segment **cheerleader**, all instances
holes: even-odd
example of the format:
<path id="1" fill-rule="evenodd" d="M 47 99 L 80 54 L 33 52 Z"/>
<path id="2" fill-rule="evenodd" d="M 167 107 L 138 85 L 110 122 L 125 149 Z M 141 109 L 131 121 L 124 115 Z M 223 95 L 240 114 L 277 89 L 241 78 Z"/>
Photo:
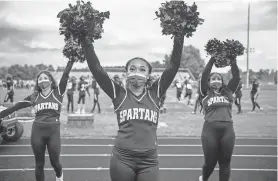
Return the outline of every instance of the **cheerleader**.
<path id="1" fill-rule="evenodd" d="M 98 109 L 98 113 L 101 113 L 101 110 L 99 100 L 99 95 L 100 91 L 99 90 L 99 86 L 95 79 L 93 78 L 95 77 L 92 77 L 93 81 L 92 79 L 92 87 L 94 91 L 94 101 L 93 108 L 91 112 L 94 113 L 95 106 L 97 105 Z"/>
<path id="2" fill-rule="evenodd" d="M 159 112 L 159 103 L 162 96 L 163 96 L 173 80 L 179 69 L 184 39 L 184 36 L 174 38 L 174 46 L 170 62 L 160 78 L 154 82 L 151 86 L 146 86 L 152 70 L 152 68 L 149 62 L 142 58 L 137 57 L 130 60 L 126 63 L 127 84 L 126 88 L 119 85 L 113 80 L 111 80 L 100 64 L 92 43 L 88 40 L 83 40 L 82 44 L 90 71 L 91 71 L 102 90 L 110 97 L 114 105 L 114 109 L 117 116 L 119 129 L 117 135 L 110 162 L 110 173 L 111 181 L 159 181 L 159 173 L 157 145 L 157 131 Z"/>
<path id="3" fill-rule="evenodd" d="M 63 99 L 67 84 L 70 71 L 73 65 L 73 62 L 69 60 L 60 81 L 58 86 L 56 82 L 51 73 L 47 71 L 43 71 L 38 74 L 36 80 L 34 91 L 31 95 L 25 98 L 24 100 L 17 103 L 13 106 L 8 108 L 0 113 L 0 119 L 1 119 L 18 110 L 29 107 L 33 107 L 35 111 L 35 119 L 32 126 L 31 137 L 31 144 L 34 155 L 35 161 L 35 173 L 36 181 L 44 181 L 45 179 L 44 173 L 45 157 L 45 152 L 46 148 L 47 148 L 51 164 L 56 174 L 56 181 L 63 181 L 62 164 L 61 166 L 60 159 L 61 142 L 60 131 L 60 115 L 62 104 Z"/>
<path id="4" fill-rule="evenodd" d="M 210 73 L 215 60 L 213 56 L 212 56 L 205 68 L 201 77 L 200 92 L 203 98 L 202 101 L 205 117 L 205 121 L 203 125 L 202 133 L 201 138 L 204 155 L 204 162 L 202 172 L 202 176 L 199 177 L 199 181 L 207 181 L 212 173 L 218 161 L 219 164 L 219 181 L 228 181 L 230 177 L 230 166 L 234 147 L 235 143 L 235 134 L 233 124 L 232 115 L 233 95 L 237 88 L 240 80 L 239 70 L 235 59 L 231 59 L 231 70 L 233 78 L 229 82 L 226 86 L 223 81 L 223 77 L 218 73 Z"/>

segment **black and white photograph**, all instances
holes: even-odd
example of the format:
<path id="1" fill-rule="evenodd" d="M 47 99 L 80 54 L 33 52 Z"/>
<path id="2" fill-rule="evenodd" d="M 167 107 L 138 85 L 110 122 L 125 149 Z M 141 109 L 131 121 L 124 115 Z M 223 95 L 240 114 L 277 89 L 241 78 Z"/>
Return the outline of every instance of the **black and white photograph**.
<path id="1" fill-rule="evenodd" d="M 190 0 L 186 1 L 172 0 L 0 0 L 0 181 L 277 181 L 277 64 L 278 60 L 277 49 L 277 0 Z"/>

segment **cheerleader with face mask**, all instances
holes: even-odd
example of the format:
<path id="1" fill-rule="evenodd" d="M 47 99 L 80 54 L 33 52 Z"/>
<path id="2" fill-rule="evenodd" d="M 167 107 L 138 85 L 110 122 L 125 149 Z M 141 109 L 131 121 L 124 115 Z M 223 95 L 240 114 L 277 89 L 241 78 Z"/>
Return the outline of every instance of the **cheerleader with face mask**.
<path id="1" fill-rule="evenodd" d="M 70 71 L 73 65 L 73 62 L 69 61 L 60 80 L 59 85 L 57 85 L 55 80 L 51 74 L 51 73 L 47 71 L 43 71 L 39 73 L 36 79 L 36 84 L 34 88 L 34 92 L 23 100 L 17 103 L 13 106 L 8 108 L 0 113 L 0 119 L 1 119 L 18 110 L 29 107 L 33 106 L 35 113 L 35 119 L 32 126 L 31 139 L 31 144 L 34 155 L 35 161 L 35 173 L 36 181 L 44 181 L 45 150 L 47 149 L 49 154 L 50 162 L 56 174 L 56 181 L 63 181 L 62 167 L 60 161 L 61 138 L 60 137 L 60 114 L 62 103 L 68 80 Z"/>
<path id="2" fill-rule="evenodd" d="M 202 98 L 202 102 L 203 110 L 205 117 L 201 138 L 204 155 L 204 163 L 202 171 L 202 176 L 199 177 L 199 181 L 207 181 L 214 169 L 217 163 L 219 163 L 219 181 L 228 181 L 230 176 L 230 165 L 234 147 L 235 143 L 235 135 L 232 116 L 233 95 L 237 89 L 240 81 L 240 76 L 238 67 L 235 59 L 231 59 L 231 70 L 233 78 L 229 81 L 228 86 L 224 84 L 222 75 L 218 73 L 210 73 L 215 60 L 213 56 L 206 66 L 202 74 L 200 85 L 200 93 Z"/>
<path id="3" fill-rule="evenodd" d="M 169 64 L 161 77 L 150 85 L 148 85 L 152 68 L 149 62 L 142 58 L 138 57 L 132 59 L 127 62 L 125 67 L 127 80 L 127 84 L 125 87 L 121 86 L 111 79 L 101 66 L 92 44 L 92 43 L 87 40 L 83 41 L 83 47 L 89 68 L 101 88 L 112 100 L 117 118 L 119 128 L 115 141 L 110 163 L 110 175 L 112 181 L 159 181 L 159 174 L 158 157 L 157 148 L 157 131 L 159 112 L 160 107 L 159 106 L 160 100 L 165 94 L 167 90 L 174 78 L 180 66 L 181 57 L 184 39 L 184 36 L 174 38 L 174 45 L 170 63 Z"/>

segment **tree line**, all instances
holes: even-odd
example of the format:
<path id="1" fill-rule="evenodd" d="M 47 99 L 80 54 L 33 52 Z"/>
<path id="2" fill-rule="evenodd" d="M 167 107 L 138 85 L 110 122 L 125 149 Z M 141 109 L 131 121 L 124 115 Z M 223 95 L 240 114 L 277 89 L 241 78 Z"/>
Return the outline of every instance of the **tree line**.
<path id="1" fill-rule="evenodd" d="M 62 72 L 64 69 L 64 67 L 59 67 L 56 69 L 51 65 L 37 64 L 39 65 L 24 65 L 24 66 L 16 64 L 8 67 L 0 67 L 0 79 L 5 78 L 7 74 L 11 74 L 15 79 L 28 80 L 34 79 L 37 74 L 42 70 L 48 70 L 51 72 Z M 181 63 L 181 68 L 188 68 L 195 78 L 198 79 L 199 74 L 203 71 L 205 65 L 205 61 L 201 57 L 199 49 L 191 45 L 187 45 L 189 46 L 184 46 L 182 54 Z M 256 75 L 260 80 L 264 81 L 273 82 L 277 84 L 277 70 L 266 69 L 262 69 L 256 72 L 250 69 L 249 73 L 250 77 Z M 170 52 L 169 54 L 165 54 L 163 59 L 150 62 L 153 68 L 165 68 L 168 64 L 170 60 L 171 54 Z M 125 66 L 107 66 L 103 68 L 107 71 L 122 72 L 125 70 Z M 71 72 L 88 72 L 91 71 L 87 68 L 82 68 L 78 69 L 74 68 Z M 224 78 L 228 81 L 231 77 L 231 73 L 230 71 L 226 74 L 224 74 Z M 247 73 L 241 70 L 241 72 L 242 77 L 244 81 Z"/>
<path id="2" fill-rule="evenodd" d="M 43 70 L 55 71 L 54 67 L 51 65 L 37 64 L 39 65 L 26 65 L 28 64 L 22 65 L 16 64 L 8 67 L 6 66 L 0 67 L 0 79 L 4 79 L 9 73 L 15 79 L 27 80 L 31 80 L 35 78 L 38 73 Z"/>

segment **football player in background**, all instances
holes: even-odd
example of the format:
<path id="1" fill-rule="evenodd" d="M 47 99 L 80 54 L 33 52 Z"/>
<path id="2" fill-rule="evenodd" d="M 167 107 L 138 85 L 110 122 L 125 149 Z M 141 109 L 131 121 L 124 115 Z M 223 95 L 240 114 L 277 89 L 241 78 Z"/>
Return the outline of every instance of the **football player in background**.
<path id="1" fill-rule="evenodd" d="M 89 85 L 88 87 L 88 82 L 85 81 L 85 77 L 83 75 L 80 77 L 80 81 L 79 81 L 77 90 L 79 91 L 79 96 L 78 100 L 77 104 L 78 102 L 78 107 L 76 113 L 78 114 L 83 113 L 81 114 L 85 114 L 85 107 L 86 91 L 88 95 L 90 98 Z"/>

